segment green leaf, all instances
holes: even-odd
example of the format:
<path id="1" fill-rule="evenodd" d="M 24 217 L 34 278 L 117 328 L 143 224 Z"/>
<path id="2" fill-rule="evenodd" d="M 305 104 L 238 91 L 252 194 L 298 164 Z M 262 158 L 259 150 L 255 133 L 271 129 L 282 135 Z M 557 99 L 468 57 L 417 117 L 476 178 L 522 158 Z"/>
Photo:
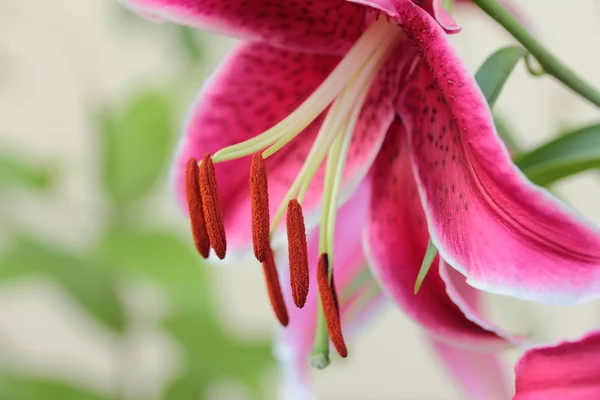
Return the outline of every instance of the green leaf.
<path id="1" fill-rule="evenodd" d="M 415 296 L 417 294 L 427 274 L 430 269 L 435 258 L 438 252 L 437 249 L 431 240 L 429 240 L 425 255 L 423 260 L 415 283 L 414 292 Z"/>
<path id="2" fill-rule="evenodd" d="M 442 0 L 442 6 L 445 10 L 449 12 L 452 11 L 453 5 L 453 0 Z"/>
<path id="3" fill-rule="evenodd" d="M 12 375 L 6 375 L 2 374 L 0 377 L 0 398 L 3 400 L 110 400 L 110 397 L 99 394 L 87 389 L 73 386 L 72 384 L 48 378 L 40 378 Z"/>
<path id="4" fill-rule="evenodd" d="M 33 274 L 39 274 L 47 276 L 56 281 L 75 300 L 88 312 L 108 327 L 116 331 L 121 331 L 125 324 L 125 315 L 123 306 L 120 301 L 114 284 L 106 272 L 89 266 L 77 257 L 59 249 L 27 239 L 20 239 L 15 244 L 0 260 L 0 281 L 5 281 Z"/>
<path id="5" fill-rule="evenodd" d="M 103 180 L 104 188 L 115 204 L 125 205 L 139 199 L 151 190 L 166 168 L 171 150 L 171 144 L 174 136 L 172 116 L 168 97 L 164 94 L 157 92 L 144 92 L 135 96 L 122 112 L 116 113 L 106 113 L 102 121 L 103 159 Z"/>
<path id="6" fill-rule="evenodd" d="M 520 47 L 514 46 L 510 46 L 501 49 L 492 54 L 483 64 L 479 69 L 475 77 L 478 84 L 487 100 L 490 108 L 493 108 L 498 97 L 508 78 L 519 60 L 527 54 L 526 50 Z"/>
<path id="7" fill-rule="evenodd" d="M 187 56 L 192 63 L 199 63 L 202 59 L 203 53 L 202 44 L 199 38 L 198 31 L 197 29 L 192 28 L 180 25 L 181 26 L 175 26 L 175 30 L 176 36 L 178 43 L 183 51 Z"/>
<path id="8" fill-rule="evenodd" d="M 600 123 L 575 130 L 562 135 L 555 139 L 533 150 L 518 157 L 515 162 L 531 181 L 539 185 L 549 185 L 560 179 L 590 169 L 600 168 Z"/>
<path id="9" fill-rule="evenodd" d="M 199 314 L 209 312 L 209 286 L 205 269 L 201 268 L 201 258 L 192 248 L 191 242 L 186 244 L 178 237 L 168 232 L 156 231 L 146 231 L 131 229 L 120 229 L 116 228 L 108 232 L 95 249 L 95 258 L 105 266 L 119 272 L 127 271 L 131 273 L 144 275 L 154 281 L 169 293 L 178 306 Z"/>
<path id="10" fill-rule="evenodd" d="M 6 188 L 21 187 L 30 189 L 41 190 L 49 188 L 55 180 L 55 171 L 47 167 L 31 163 L 20 158 L 14 154 L 10 154 L 4 152 L 0 154 L 0 188 Z"/>

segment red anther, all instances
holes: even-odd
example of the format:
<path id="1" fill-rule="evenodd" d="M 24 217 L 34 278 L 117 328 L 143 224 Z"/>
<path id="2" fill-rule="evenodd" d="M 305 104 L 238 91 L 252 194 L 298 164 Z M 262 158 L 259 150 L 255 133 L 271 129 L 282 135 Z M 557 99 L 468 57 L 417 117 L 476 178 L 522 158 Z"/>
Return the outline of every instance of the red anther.
<path id="1" fill-rule="evenodd" d="M 331 287 L 329 283 L 328 272 L 329 266 L 327 253 L 322 253 L 319 258 L 318 264 L 317 277 L 318 287 L 330 338 L 339 355 L 344 358 L 347 357 L 348 353 L 342 331 L 337 295 L 335 291 L 335 285 L 332 276 Z"/>
<path id="2" fill-rule="evenodd" d="M 255 257 L 259 262 L 263 262 L 266 258 L 270 243 L 270 228 L 268 190 L 267 176 L 264 159 L 260 153 L 256 153 L 253 157 L 251 166 L 249 182 L 250 184 L 250 190 L 252 221 L 252 237 Z"/>
<path id="3" fill-rule="evenodd" d="M 296 199 L 291 199 L 288 204 L 286 221 L 287 229 L 290 272 L 290 280 L 292 292 L 292 296 L 297 307 L 302 308 L 305 304 L 309 290 L 309 272 L 306 233 L 304 219 L 301 206 Z"/>
<path id="4" fill-rule="evenodd" d="M 271 248 L 269 247 L 267 250 L 266 258 L 262 263 L 265 279 L 272 308 L 281 325 L 285 327 L 289 322 L 289 318 L 286 306 L 284 300 L 281 288 L 278 274 Z"/>
<path id="5" fill-rule="evenodd" d="M 205 258 L 209 257 L 210 244 L 205 221 L 199 182 L 199 170 L 196 159 L 190 157 L 186 167 L 185 182 L 186 196 L 188 207 L 192 233 L 196 247 L 199 253 Z"/>
<path id="6" fill-rule="evenodd" d="M 202 203 L 208 236 L 209 236 L 211 246 L 214 250 L 216 255 L 222 260 L 226 254 L 226 240 L 225 231 L 218 190 L 215 171 L 211 156 L 208 152 L 203 158 L 200 167 L 200 191 L 202 199 Z"/>

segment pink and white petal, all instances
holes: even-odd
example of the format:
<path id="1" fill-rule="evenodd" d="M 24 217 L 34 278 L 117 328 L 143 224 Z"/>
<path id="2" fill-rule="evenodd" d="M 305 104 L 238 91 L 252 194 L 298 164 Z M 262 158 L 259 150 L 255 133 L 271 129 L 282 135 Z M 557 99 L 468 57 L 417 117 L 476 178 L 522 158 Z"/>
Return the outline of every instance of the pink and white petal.
<path id="1" fill-rule="evenodd" d="M 467 276 L 469 284 L 485 291 L 548 303 L 575 303 L 600 296 L 600 232 L 543 189 L 535 186 L 515 167 L 495 130 L 490 111 L 475 81 L 449 43 L 445 34 L 430 16 L 407 0 L 398 11 L 406 33 L 420 49 L 421 59 L 399 98 L 398 111 L 409 132 L 411 158 L 432 239 L 443 257 L 449 264 Z"/>
<path id="2" fill-rule="evenodd" d="M 600 331 L 594 331 L 577 341 L 565 341 L 552 346 L 535 348 L 526 352 L 517 363 L 515 367 L 516 379 L 516 394 L 513 400 L 595 400 L 600 398 Z"/>
<path id="3" fill-rule="evenodd" d="M 440 25 L 446 32 L 451 34 L 460 32 L 461 28 L 456 23 L 452 16 L 444 9 L 440 0 L 419 0 L 414 2 L 416 3 L 433 16 Z M 347 1 L 367 6 L 384 12 L 389 16 L 393 18 L 399 17 L 396 6 L 397 1 L 406 1 L 404 0 L 347 0 Z"/>
<path id="4" fill-rule="evenodd" d="M 309 238 L 308 245 L 310 268 L 310 290 L 306 305 L 301 309 L 296 308 L 291 297 L 289 282 L 289 267 L 287 263 L 287 252 L 278 253 L 277 259 L 290 319 L 289 325 L 279 331 L 275 352 L 284 374 L 284 389 L 286 399 L 300 400 L 309 399 L 310 389 L 309 371 L 310 367 L 310 355 L 315 333 L 317 310 L 317 293 L 316 270 L 319 253 L 319 231 L 314 231 Z M 364 221 L 369 203 L 370 188 L 365 184 L 360 187 L 355 194 L 340 210 L 336 221 L 335 244 L 336 251 L 333 268 L 336 286 L 341 295 L 365 267 L 365 260 L 360 243 L 360 235 L 357 234 L 356 227 L 361 225 Z M 374 297 L 373 302 L 359 312 L 350 314 L 351 310 L 340 295 L 344 333 L 348 333 L 354 323 L 375 312 L 376 307 L 382 303 L 380 297 Z"/>
<path id="5" fill-rule="evenodd" d="M 263 41 L 275 46 L 296 50 L 319 53 L 343 54 L 356 40 L 364 30 L 365 16 L 367 9 L 355 6 L 344 0 L 322 0 L 318 1 L 304 0 L 289 1 L 281 0 L 254 0 L 250 1 L 236 0 L 121 0 L 129 7 L 142 15 L 196 27 L 251 41 Z"/>
<path id="6" fill-rule="evenodd" d="M 322 82 L 339 61 L 337 57 L 292 52 L 275 48 L 263 43 L 243 43 L 237 47 L 205 85 L 190 111 L 176 159 L 174 178 L 177 191 L 183 206 L 185 202 L 184 174 L 186 161 L 192 156 L 200 160 L 205 153 L 213 153 L 222 148 L 243 141 L 261 133 L 281 120 L 301 104 Z M 228 248 L 234 252 L 250 251 L 250 222 L 248 177 L 250 168 L 250 157 L 241 159 L 215 164 L 228 240 Z M 282 198 L 280 179 L 287 182 L 298 169 L 309 145 L 319 128 L 319 121 L 308 126 L 302 136 L 309 141 L 300 140 L 267 160 L 267 166 L 271 183 L 272 207 L 277 207 L 276 201 Z"/>
<path id="7" fill-rule="evenodd" d="M 482 315 L 483 306 L 481 297 L 484 293 L 467 284 L 464 276 L 450 266 L 442 259 L 439 264 L 441 278 L 444 282 L 446 286 L 446 292 L 450 298 L 458 307 L 462 311 L 466 318 L 478 325 L 498 335 L 513 344 L 523 346 L 527 339 L 523 337 L 512 335 L 488 320 Z"/>
<path id="8" fill-rule="evenodd" d="M 473 351 L 458 348 L 441 342 L 434 339 L 430 339 L 430 344 L 448 374 L 451 375 L 467 400 L 508 400 L 511 396 L 509 386 L 505 371 L 501 362 L 501 358 L 497 354 Z"/>
<path id="9" fill-rule="evenodd" d="M 442 4 L 442 0 L 422 0 L 420 6 L 422 8 L 435 18 L 438 23 L 446 32 L 450 34 L 457 33 L 461 31 L 461 29 L 456 22 L 449 12 L 445 10 Z"/>
<path id="10" fill-rule="evenodd" d="M 457 344 L 465 343 L 474 348 L 501 348 L 507 345 L 503 339 L 466 318 L 446 292 L 446 286 L 440 276 L 437 257 L 422 285 L 418 294 L 414 295 L 414 285 L 427 247 L 428 239 L 426 220 L 421 207 L 417 188 L 410 166 L 409 151 L 406 131 L 400 121 L 396 119 L 387 135 L 384 143 L 370 173 L 371 184 L 373 189 L 369 215 L 363 231 L 363 244 L 367 258 L 377 280 L 390 297 L 416 322 L 438 339 Z"/>

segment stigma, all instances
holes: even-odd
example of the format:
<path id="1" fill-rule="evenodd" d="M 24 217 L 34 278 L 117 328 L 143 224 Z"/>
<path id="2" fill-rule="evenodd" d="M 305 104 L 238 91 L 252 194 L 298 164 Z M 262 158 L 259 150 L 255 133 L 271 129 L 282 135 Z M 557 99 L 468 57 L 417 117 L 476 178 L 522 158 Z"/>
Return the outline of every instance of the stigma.
<path id="1" fill-rule="evenodd" d="M 193 165 L 197 160 L 189 160 L 186 176 L 186 191 L 194 240 L 201 255 L 207 258 L 210 246 L 219 259 L 226 255 L 226 239 L 214 168 L 214 164 L 245 157 L 252 156 L 249 178 L 251 207 L 252 237 L 254 255 L 263 265 L 268 291 L 275 315 L 284 327 L 288 322 L 288 314 L 281 294 L 280 285 L 271 247 L 271 241 L 285 214 L 292 299 L 296 307 L 301 308 L 305 305 L 309 291 L 309 265 L 306 233 L 302 205 L 311 183 L 322 164 L 326 163 L 321 212 L 319 246 L 318 291 L 327 326 L 322 327 L 342 357 L 347 355 L 341 328 L 339 310 L 332 273 L 334 266 L 334 229 L 345 166 L 353 133 L 370 88 L 382 67 L 404 35 L 402 29 L 384 18 L 378 18 L 366 30 L 326 79 L 299 107 L 270 129 L 246 141 L 221 149 L 212 155 L 206 153 L 196 170 Z M 265 160 L 286 146 L 326 110 L 326 116 L 303 164 L 274 215 L 269 214 L 268 177 Z"/>

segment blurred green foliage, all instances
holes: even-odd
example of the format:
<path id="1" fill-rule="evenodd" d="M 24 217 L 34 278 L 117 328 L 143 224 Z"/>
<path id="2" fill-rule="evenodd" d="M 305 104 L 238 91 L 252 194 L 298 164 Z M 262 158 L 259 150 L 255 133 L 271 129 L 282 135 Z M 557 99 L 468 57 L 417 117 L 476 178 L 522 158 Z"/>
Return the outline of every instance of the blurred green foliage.
<path id="1" fill-rule="evenodd" d="M 0 152 L 0 190 L 13 189 L 17 187 L 22 188 L 26 188 L 38 190 L 45 190 L 51 186 L 55 178 L 55 171 L 51 168 L 31 163 L 14 154 L 9 154 L 8 151 Z"/>
<path id="2" fill-rule="evenodd" d="M 568 131 L 560 135 L 554 140 L 548 142 L 529 152 L 520 155 L 516 160 L 517 165 L 523 170 L 531 180 L 537 184 L 547 186 L 559 180 L 586 170 L 600 168 L 600 123 Z"/>
<path id="3" fill-rule="evenodd" d="M 116 400 L 85 389 L 73 386 L 67 383 L 45 378 L 39 378 L 2 374 L 0 377 L 0 393 L 2 400 L 35 400 L 39 399 L 58 400 Z"/>
<path id="4" fill-rule="evenodd" d="M 101 137 L 103 150 L 102 165 L 102 182 L 106 193 L 117 206 L 122 206 L 140 199 L 150 191 L 167 168 L 168 161 L 172 148 L 174 123 L 168 96 L 157 91 L 148 91 L 136 94 L 124 107 L 111 111 L 105 111 L 100 121 L 103 133 Z"/>
<path id="5" fill-rule="evenodd" d="M 212 269 L 203 266 L 189 238 L 177 234 L 162 224 L 153 212 L 140 205 L 167 191 L 166 178 L 176 139 L 180 112 L 172 107 L 178 94 L 175 89 L 182 82 L 174 82 L 170 90 L 144 89 L 130 94 L 124 103 L 103 105 L 97 127 L 99 136 L 98 179 L 97 186 L 102 194 L 101 204 L 109 204 L 97 236 L 84 248 L 70 248 L 60 247 L 30 233 L 25 226 L 5 226 L 2 233 L 10 244 L 0 254 L 0 290 L 10 284 L 31 276 L 42 276 L 56 283 L 98 329 L 105 329 L 126 347 L 129 327 L 135 318 L 127 308 L 123 288 L 132 280 L 150 281 L 166 294 L 169 312 L 155 328 L 168 334 L 184 355 L 183 366 L 177 367 L 177 374 L 165 388 L 161 398 L 165 400 L 196 400 L 205 398 L 215 383 L 235 382 L 246 387 L 251 398 L 263 400 L 271 397 L 273 393 L 265 392 L 265 373 L 274 366 L 270 340 L 245 340 L 232 335 L 220 322 L 216 305 L 213 300 Z M 122 383 L 103 394 L 51 377 L 12 369 L 5 363 L 0 363 L 0 400 L 121 400 Z M 0 153 L 0 198 L 9 191 L 20 190 L 19 196 L 43 197 L 61 177 L 54 169 L 29 162 L 17 152 Z M 201 40 L 191 29 L 181 28 L 169 32 L 179 45 L 186 69 L 202 61 Z"/>

